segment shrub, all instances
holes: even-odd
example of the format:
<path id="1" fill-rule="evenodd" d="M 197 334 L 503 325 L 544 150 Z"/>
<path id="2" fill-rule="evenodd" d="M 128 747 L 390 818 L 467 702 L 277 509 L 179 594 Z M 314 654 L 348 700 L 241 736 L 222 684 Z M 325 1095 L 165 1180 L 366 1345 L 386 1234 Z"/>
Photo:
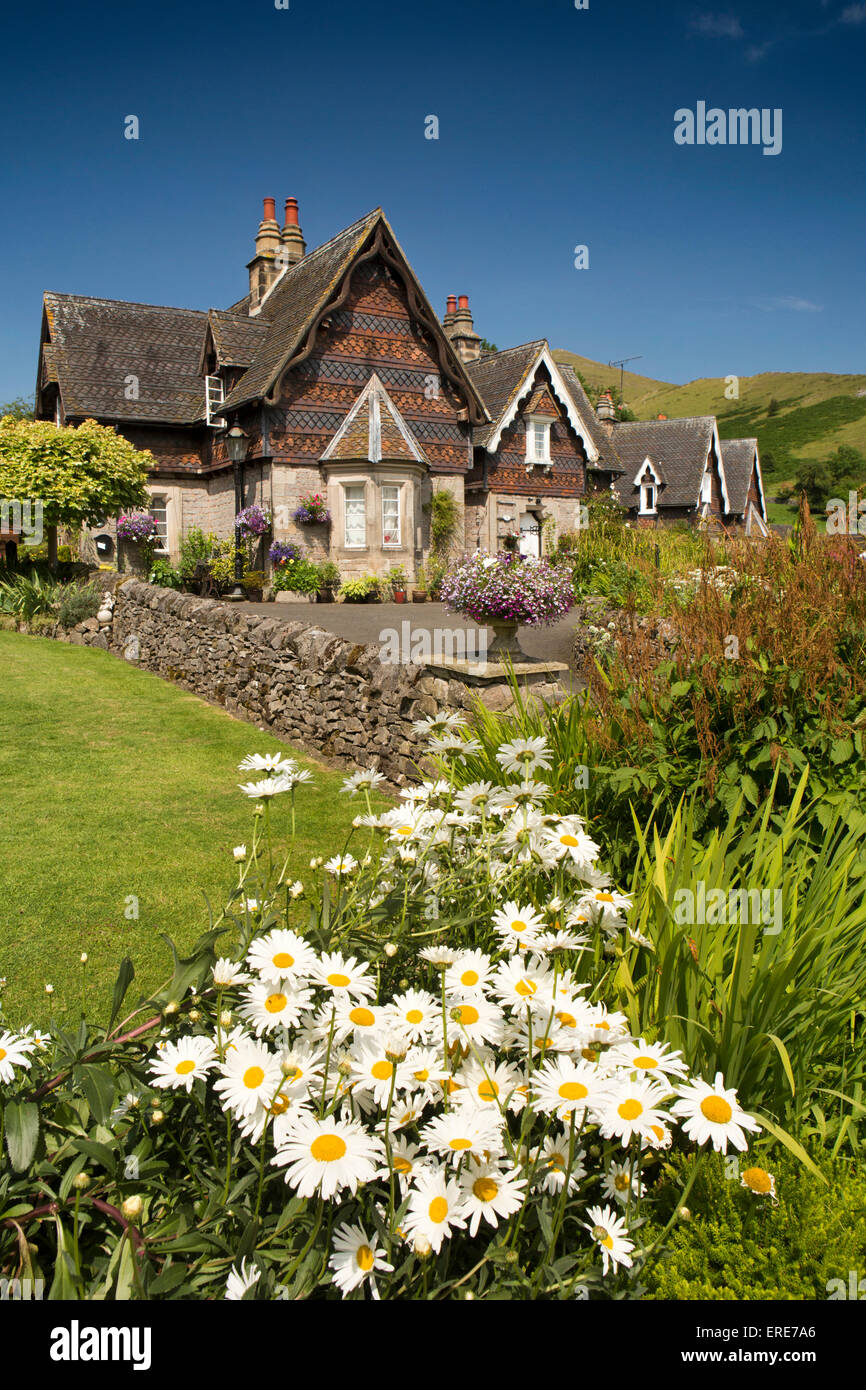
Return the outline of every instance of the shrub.
<path id="1" fill-rule="evenodd" d="M 251 569 L 244 572 L 243 583 L 245 587 L 253 589 L 262 589 L 266 581 L 266 576 L 264 571 Z"/>
<path id="2" fill-rule="evenodd" d="M 149 583 L 163 587 L 178 590 L 182 587 L 183 579 L 182 573 L 167 560 L 163 558 L 154 559 L 149 576 Z"/>
<path id="3" fill-rule="evenodd" d="M 275 569 L 272 578 L 272 588 L 278 592 L 292 592 L 307 594 L 316 592 L 321 585 L 317 566 L 309 561 L 298 559 L 284 561 Z"/>
<path id="4" fill-rule="evenodd" d="M 441 488 L 434 491 L 429 505 L 431 518 L 431 539 L 433 551 L 443 556 L 447 556 L 452 547 L 457 530 L 460 514 L 459 506 L 455 497 L 448 489 Z"/>
<path id="5" fill-rule="evenodd" d="M 39 635 L 42 633 L 52 632 L 56 625 L 57 619 L 54 614 L 44 613 L 40 613 L 34 615 L 30 620 L 28 626 L 29 630 L 32 635 Z"/>
<path id="6" fill-rule="evenodd" d="M 60 598 L 61 586 L 55 581 L 35 573 L 31 576 L 19 575 L 0 581 L 0 611 L 10 613 L 23 620 L 28 621 L 38 613 L 53 613 Z"/>
<path id="7" fill-rule="evenodd" d="M 379 597 L 380 593 L 380 580 L 375 576 L 370 575 L 344 581 L 339 590 L 338 596 L 349 602 L 360 602 Z"/>
<path id="8" fill-rule="evenodd" d="M 96 616 L 101 602 L 101 596 L 94 582 L 84 586 L 66 585 L 60 594 L 57 609 L 57 619 L 64 628 L 68 629 L 83 621 Z"/>
<path id="9" fill-rule="evenodd" d="M 206 534 L 199 528 L 192 527 L 181 540 L 179 546 L 179 569 L 183 578 L 187 580 L 193 577 L 197 564 L 202 561 L 210 560 L 218 539 L 212 534 Z"/>
<path id="10" fill-rule="evenodd" d="M 859 1278 L 866 1274 L 866 1183 L 851 1163 L 812 1151 L 829 1181 L 816 1177 L 782 1149 L 756 1151 L 748 1161 L 716 1154 L 678 1155 L 665 1165 L 664 1176 L 655 1193 L 658 1211 L 643 1237 L 648 1242 L 676 1211 L 685 1180 L 697 1172 L 686 1201 L 691 1220 L 677 1222 L 661 1256 L 643 1270 L 644 1298 L 655 1300 L 820 1300 L 849 1297 L 850 1270 Z M 774 1176 L 777 1201 L 750 1192 L 737 1177 L 753 1162 Z"/>
<path id="11" fill-rule="evenodd" d="M 318 564 L 318 570 L 320 587 L 335 589 L 340 585 L 340 574 L 338 566 L 332 561 L 326 561 Z"/>

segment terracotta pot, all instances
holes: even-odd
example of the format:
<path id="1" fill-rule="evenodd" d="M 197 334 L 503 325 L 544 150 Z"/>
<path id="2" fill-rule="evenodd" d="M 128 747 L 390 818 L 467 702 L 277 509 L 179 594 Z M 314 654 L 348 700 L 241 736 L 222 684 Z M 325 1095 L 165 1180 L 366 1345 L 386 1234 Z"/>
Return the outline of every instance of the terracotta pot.
<path id="1" fill-rule="evenodd" d="M 412 601 L 415 603 L 424 603 L 427 599 L 427 591 L 425 590 L 413 589 L 412 594 Z"/>
<path id="2" fill-rule="evenodd" d="M 393 599 L 395 603 L 405 603 L 407 600 L 407 594 L 405 590 L 393 590 Z"/>

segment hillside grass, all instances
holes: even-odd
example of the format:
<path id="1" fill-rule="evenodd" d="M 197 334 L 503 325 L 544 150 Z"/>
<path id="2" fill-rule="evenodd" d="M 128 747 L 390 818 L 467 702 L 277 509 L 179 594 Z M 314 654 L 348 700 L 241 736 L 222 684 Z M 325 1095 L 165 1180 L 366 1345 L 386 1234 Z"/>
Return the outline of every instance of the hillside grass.
<path id="1" fill-rule="evenodd" d="M 314 780 L 296 791 L 297 835 L 291 868 L 293 877 L 309 879 L 311 856 L 340 852 L 359 804 L 338 793 L 344 774 L 324 767 L 268 734 L 103 651 L 0 631 L 0 784 L 3 790 L 3 832 L 0 850 L 0 977 L 8 977 L 2 1003 L 11 1023 L 48 1025 L 51 1016 L 69 1025 L 78 1017 L 84 989 L 89 1018 L 104 1018 L 120 959 L 129 954 L 138 973 L 130 998 L 153 991 L 171 971 L 168 948 L 158 933 L 169 933 L 183 953 L 208 926 L 207 898 L 217 914 L 237 877 L 232 847 L 251 842 L 253 803 L 237 787 L 251 776 L 236 769 L 245 754 L 282 751 L 313 772 Z M 275 802 L 275 823 L 288 821 L 289 796 Z M 138 920 L 125 917 L 132 896 L 138 899 Z M 55 986 L 50 1001 L 45 992 L 46 982 Z"/>

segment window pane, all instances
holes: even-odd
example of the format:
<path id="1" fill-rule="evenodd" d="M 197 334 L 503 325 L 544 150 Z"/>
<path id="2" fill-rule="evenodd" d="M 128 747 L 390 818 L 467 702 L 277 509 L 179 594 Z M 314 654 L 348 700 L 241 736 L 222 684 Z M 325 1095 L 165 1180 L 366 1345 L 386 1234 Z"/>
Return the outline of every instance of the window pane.
<path id="1" fill-rule="evenodd" d="M 400 545 L 399 487 L 393 486 L 382 487 L 383 527 L 383 544 L 388 545 Z"/>
<path id="2" fill-rule="evenodd" d="M 150 500 L 149 511 L 156 522 L 159 538 L 157 549 L 163 550 L 167 548 L 167 505 L 165 497 L 152 497 Z"/>
<path id="3" fill-rule="evenodd" d="M 366 545 L 365 489 L 363 485 L 353 485 L 344 487 L 345 499 L 345 543 L 347 547 L 362 547 Z"/>

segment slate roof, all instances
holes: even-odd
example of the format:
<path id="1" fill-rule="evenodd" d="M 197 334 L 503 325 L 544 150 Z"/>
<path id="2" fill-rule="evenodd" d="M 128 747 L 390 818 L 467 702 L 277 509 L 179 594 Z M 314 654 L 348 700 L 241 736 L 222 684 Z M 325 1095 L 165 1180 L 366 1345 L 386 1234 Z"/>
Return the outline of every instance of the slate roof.
<path id="1" fill-rule="evenodd" d="M 469 375 L 483 399 L 493 422 L 489 427 L 480 427 L 474 434 L 474 444 L 486 447 L 504 416 L 523 386 L 528 372 L 532 369 L 543 351 L 550 352 L 547 340 L 536 340 L 498 353 L 484 354 L 468 366 Z M 591 440 L 599 454 L 598 469 L 618 474 L 623 471 L 611 435 L 600 422 L 581 385 L 571 368 L 554 363 Z"/>
<path id="2" fill-rule="evenodd" d="M 228 366 L 248 368 L 253 364 L 267 334 L 267 322 L 244 314 L 221 310 L 211 309 L 208 316 L 208 324 L 212 334 L 220 366 Z"/>
<path id="3" fill-rule="evenodd" d="M 199 373 L 199 361 L 207 314 L 202 311 L 48 292 L 44 297 L 44 308 L 52 343 L 43 347 L 43 382 L 54 376 L 59 383 L 66 416 L 191 425 L 204 415 L 204 383 Z M 138 399 L 127 399 L 128 377 L 138 377 Z"/>
<path id="4" fill-rule="evenodd" d="M 637 507 L 639 503 L 638 489 L 633 486 L 633 480 L 641 464 L 648 456 L 665 479 L 665 485 L 658 493 L 657 506 L 661 509 L 668 507 L 693 507 L 697 505 L 706 461 L 714 436 L 715 418 L 710 416 L 657 421 L 620 423 L 615 426 L 614 435 L 616 450 L 624 470 L 616 485 L 620 501 L 628 507 Z"/>
<path id="5" fill-rule="evenodd" d="M 753 468 L 757 455 L 757 438 L 725 440 L 720 441 L 730 509 L 731 514 L 743 516 L 746 510 L 749 485 Z"/>
<path id="6" fill-rule="evenodd" d="M 377 374 L 373 374 L 323 454 L 322 460 L 366 460 L 375 463 L 385 460 L 399 460 L 426 463 L 426 457 L 420 445 L 390 397 Z"/>

